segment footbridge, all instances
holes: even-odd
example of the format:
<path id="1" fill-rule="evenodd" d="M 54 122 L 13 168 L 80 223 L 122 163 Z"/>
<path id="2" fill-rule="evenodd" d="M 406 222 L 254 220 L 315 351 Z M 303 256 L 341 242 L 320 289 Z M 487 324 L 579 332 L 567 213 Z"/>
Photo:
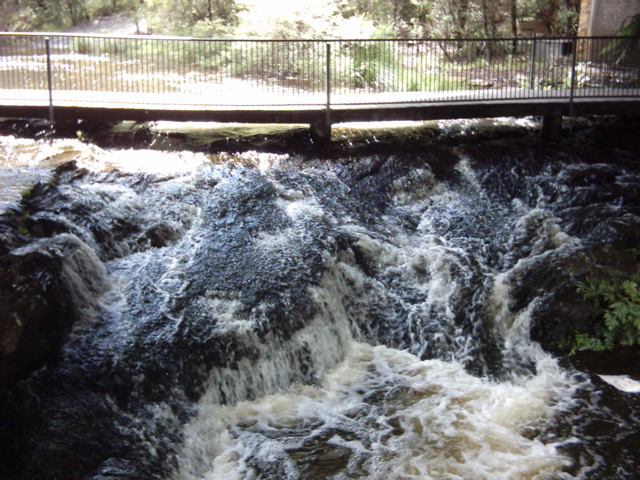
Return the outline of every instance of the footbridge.
<path id="1" fill-rule="evenodd" d="M 640 114 L 640 42 L 637 38 L 609 37 L 473 39 L 354 40 L 228 40 L 142 36 L 73 35 L 34 33 L 0 33 L 0 117 L 47 119 L 62 128 L 73 128 L 79 120 L 196 121 L 309 124 L 316 138 L 329 138 L 332 124 L 355 121 L 418 120 L 536 115 L 552 121 L 568 116 L 594 114 Z"/>

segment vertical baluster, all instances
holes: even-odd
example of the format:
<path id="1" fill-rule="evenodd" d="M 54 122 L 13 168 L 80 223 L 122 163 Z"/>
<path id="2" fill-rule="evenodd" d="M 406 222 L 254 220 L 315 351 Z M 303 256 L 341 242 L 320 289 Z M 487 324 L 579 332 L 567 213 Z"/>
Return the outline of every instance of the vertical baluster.
<path id="1" fill-rule="evenodd" d="M 90 72 L 88 73 L 89 91 L 99 91 L 98 84 L 99 86 L 99 75 L 102 62 L 100 52 L 94 52 L 90 59 Z M 70 47 L 71 49 L 72 42 L 69 42 Z"/>
<path id="2" fill-rule="evenodd" d="M 106 52 L 112 72 L 111 81 L 115 79 L 116 87 L 116 91 L 119 93 L 124 93 L 126 90 L 126 77 L 125 79 L 126 72 L 124 67 L 121 63 L 119 59 L 109 49 Z"/>
<path id="3" fill-rule="evenodd" d="M 141 80 L 141 84 L 143 91 L 146 95 L 152 94 L 151 98 L 158 99 L 153 83 L 153 79 L 152 70 L 153 68 L 151 54 L 148 43 L 146 39 L 138 38 L 134 41 L 137 47 L 136 52 L 132 52 L 132 56 L 131 60 L 135 62 L 136 64 L 141 62 L 144 63 L 144 75 Z M 157 99 L 153 101 L 157 103 Z"/>
<path id="4" fill-rule="evenodd" d="M 572 54 L 571 63 L 570 86 L 569 113 L 569 116 L 573 116 L 573 111 L 574 105 L 573 105 L 575 93 L 576 81 L 576 74 L 577 52 L 577 37 L 574 37 L 572 41 Z"/>
<path id="5" fill-rule="evenodd" d="M 531 43 L 530 66 L 529 80 L 530 88 L 532 91 L 535 87 L 535 66 L 537 51 L 536 37 L 536 33 L 534 31 Z"/>
<path id="6" fill-rule="evenodd" d="M 7 46 L 5 51 L 0 50 L 0 89 L 9 89 L 11 86 L 11 82 L 9 74 L 9 68 L 10 54 L 13 50 L 12 45 L 12 37 L 7 37 L 0 34 L 0 40 L 1 44 Z M 5 69 L 5 63 L 7 63 L 7 67 Z"/>
<path id="7" fill-rule="evenodd" d="M 169 74 L 167 66 L 167 54 L 168 46 L 167 42 L 158 40 L 152 40 L 154 48 L 157 53 L 158 68 L 157 66 L 158 74 L 158 78 L 161 83 L 162 87 L 162 93 L 165 94 L 169 93 L 167 88 L 169 80 Z"/>
<path id="8" fill-rule="evenodd" d="M 331 62 L 331 44 L 327 42 L 326 45 L 326 61 L 327 65 L 326 70 L 326 90 L 327 94 L 326 99 L 326 125 L 331 125 Z"/>
<path id="9" fill-rule="evenodd" d="M 53 95 L 52 72 L 51 58 L 50 41 L 50 37 L 45 37 L 45 47 L 47 75 L 47 80 L 49 103 L 49 120 L 52 125 L 55 119 L 54 112 Z"/>
<path id="10" fill-rule="evenodd" d="M 138 73 L 141 67 L 130 61 L 127 54 L 129 49 L 131 46 L 126 40 L 117 38 L 113 40 L 116 46 L 115 49 L 114 54 L 125 67 L 125 71 L 127 76 L 127 91 L 134 94 L 138 93 Z M 134 98 L 134 95 L 129 95 L 128 99 Z"/>

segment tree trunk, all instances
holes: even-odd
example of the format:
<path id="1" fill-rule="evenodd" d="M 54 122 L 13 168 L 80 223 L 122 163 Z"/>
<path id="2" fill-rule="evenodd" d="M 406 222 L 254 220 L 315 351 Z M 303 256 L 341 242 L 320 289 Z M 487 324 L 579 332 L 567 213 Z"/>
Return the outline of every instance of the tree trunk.
<path id="1" fill-rule="evenodd" d="M 484 32 L 485 38 L 490 38 L 489 27 L 489 15 L 487 3 L 487 0 L 482 0 L 482 8 L 483 20 Z"/>
<path id="2" fill-rule="evenodd" d="M 514 56 L 517 52 L 517 40 L 516 40 L 518 32 L 517 21 L 517 0 L 510 0 L 510 4 L 511 24 L 512 35 L 514 39 L 512 49 Z"/>

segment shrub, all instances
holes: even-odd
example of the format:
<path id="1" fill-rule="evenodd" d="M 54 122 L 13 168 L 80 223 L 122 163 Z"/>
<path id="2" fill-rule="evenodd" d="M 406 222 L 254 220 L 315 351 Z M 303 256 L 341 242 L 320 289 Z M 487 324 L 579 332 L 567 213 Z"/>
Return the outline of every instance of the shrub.
<path id="1" fill-rule="evenodd" d="M 611 275 L 610 279 L 598 281 L 592 278 L 577 284 L 577 292 L 582 295 L 585 300 L 592 302 L 594 309 L 594 317 L 587 331 L 575 333 L 573 337 L 565 340 L 560 346 L 570 347 L 570 355 L 579 350 L 590 350 L 598 352 L 612 350 L 617 346 L 625 346 L 640 345 L 640 274 L 636 274 L 626 278 L 619 275 Z"/>

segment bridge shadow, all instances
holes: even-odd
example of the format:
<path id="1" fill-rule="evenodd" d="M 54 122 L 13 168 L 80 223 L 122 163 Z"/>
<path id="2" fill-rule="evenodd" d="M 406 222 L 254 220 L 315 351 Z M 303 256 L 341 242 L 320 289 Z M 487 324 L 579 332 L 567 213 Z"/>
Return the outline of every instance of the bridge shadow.
<path id="1" fill-rule="evenodd" d="M 67 132 L 57 132 L 47 121 L 6 119 L 0 122 L 0 134 L 39 140 L 62 138 L 73 138 L 106 149 L 147 149 L 165 151 L 188 151 L 211 154 L 225 153 L 240 153 L 252 151 L 297 156 L 307 159 L 345 160 L 352 156 L 394 155 L 399 152 L 416 151 L 435 145 L 453 147 L 503 139 L 518 139 L 535 143 L 541 143 L 541 118 L 531 117 L 525 121 L 513 119 L 464 119 L 439 122 L 390 122 L 382 124 L 335 125 L 331 141 L 315 142 L 306 125 L 275 125 L 264 131 L 261 126 L 245 125 L 234 126 L 173 124 L 161 125 L 151 123 L 83 121 L 71 135 Z M 640 138 L 629 133 L 629 128 L 635 128 L 640 122 L 640 116 L 588 116 L 565 119 L 562 139 L 569 140 L 583 134 L 586 141 L 607 145 L 640 144 Z"/>

